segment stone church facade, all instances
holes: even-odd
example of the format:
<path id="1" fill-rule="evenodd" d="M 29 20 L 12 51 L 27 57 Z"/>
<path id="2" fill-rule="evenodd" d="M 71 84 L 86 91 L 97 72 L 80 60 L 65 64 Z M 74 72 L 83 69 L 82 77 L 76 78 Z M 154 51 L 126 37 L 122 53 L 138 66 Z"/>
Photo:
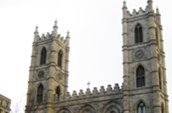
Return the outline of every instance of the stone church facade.
<path id="1" fill-rule="evenodd" d="M 52 33 L 48 33 L 45 35 L 39 36 L 38 30 L 37 26 L 34 34 L 34 38 L 31 62 L 28 85 L 27 102 L 25 113 L 169 113 L 168 107 L 167 83 L 166 78 L 165 55 L 163 47 L 162 29 L 161 20 L 160 14 L 158 9 L 154 10 L 152 4 L 152 0 L 148 0 L 147 5 L 145 9 L 140 8 L 139 11 L 133 10 L 132 14 L 127 10 L 126 2 L 124 1 L 122 10 L 123 12 L 123 17 L 122 21 L 123 29 L 123 75 L 123 83 L 120 87 L 117 83 L 113 87 L 109 85 L 106 89 L 102 86 L 100 89 L 94 88 L 91 92 L 89 88 L 84 93 L 82 89 L 78 93 L 74 91 L 71 95 L 67 90 L 68 82 L 68 77 L 69 47 L 70 37 L 68 32 L 64 39 L 57 31 L 58 28 L 56 20 L 55 22 Z"/>

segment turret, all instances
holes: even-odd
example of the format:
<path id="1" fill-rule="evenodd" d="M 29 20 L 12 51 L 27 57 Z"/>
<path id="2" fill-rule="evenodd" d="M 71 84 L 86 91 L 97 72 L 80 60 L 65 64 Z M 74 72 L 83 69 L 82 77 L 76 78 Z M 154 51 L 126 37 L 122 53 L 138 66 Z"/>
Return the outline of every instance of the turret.
<path id="1" fill-rule="evenodd" d="M 58 31 L 57 21 L 55 21 L 54 24 L 52 33 L 47 33 L 45 37 L 44 33 L 41 37 L 39 36 L 38 27 L 36 26 L 34 34 L 33 50 L 32 51 L 31 62 L 29 78 L 27 102 L 26 109 L 26 113 L 37 112 L 41 112 L 40 108 L 44 109 L 45 113 L 54 113 L 54 110 L 53 105 L 56 99 L 58 102 L 60 97 L 66 95 L 67 91 L 68 83 L 68 65 L 69 59 L 68 61 L 69 55 L 69 41 L 70 37 L 68 31 L 66 38 L 62 37 L 58 32 L 57 29 Z M 39 109 L 34 109 L 37 108 Z"/>
<path id="2" fill-rule="evenodd" d="M 165 65 L 163 47 L 163 43 L 161 23 L 159 10 L 157 9 L 155 14 L 153 8 L 153 4 L 152 0 L 148 0 L 146 8 L 144 11 L 141 7 L 139 10 L 132 9 L 134 10 L 131 14 L 127 9 L 125 1 L 124 0 L 123 7 L 123 21 L 122 19 L 123 27 L 123 74 L 124 84 L 123 88 L 124 94 L 123 101 L 124 113 L 135 113 L 139 109 L 143 109 L 139 113 L 145 112 L 145 111 L 149 105 L 150 110 L 151 111 L 147 113 L 160 113 L 162 107 L 168 110 L 168 99 L 166 88 L 166 82 Z M 163 111 L 164 113 L 168 113 L 168 111 Z"/>
<path id="3" fill-rule="evenodd" d="M 124 0 L 122 9 L 123 11 L 123 19 L 127 18 L 127 14 L 128 10 L 127 11 L 126 1 Z"/>
<path id="4" fill-rule="evenodd" d="M 57 33 L 58 28 L 57 24 L 57 20 L 55 20 L 53 28 L 52 35 L 54 37 L 56 37 L 58 32 Z"/>
<path id="5" fill-rule="evenodd" d="M 70 37 L 70 32 L 68 30 L 66 36 L 65 41 L 67 44 L 68 45 L 69 45 Z"/>
<path id="6" fill-rule="evenodd" d="M 148 0 L 147 2 L 147 6 L 146 10 L 149 11 L 153 11 L 153 1 L 152 0 Z"/>
<path id="7" fill-rule="evenodd" d="M 38 26 L 35 27 L 34 38 L 34 42 L 35 42 L 40 39 L 39 38 Z"/>
<path id="8" fill-rule="evenodd" d="M 157 21 L 161 27 L 161 15 L 159 11 L 159 8 L 156 8 L 156 17 Z"/>

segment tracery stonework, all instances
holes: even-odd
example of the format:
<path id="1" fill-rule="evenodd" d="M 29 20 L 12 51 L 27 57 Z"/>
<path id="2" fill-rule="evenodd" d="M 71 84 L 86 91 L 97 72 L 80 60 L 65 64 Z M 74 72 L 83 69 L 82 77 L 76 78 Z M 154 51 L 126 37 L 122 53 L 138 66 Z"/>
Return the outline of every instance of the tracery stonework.
<path id="1" fill-rule="evenodd" d="M 141 7 L 138 11 L 134 10 L 131 14 L 127 9 L 126 2 L 123 3 L 123 9 L 122 7 L 123 15 L 122 23 L 123 29 L 122 37 L 123 39 L 123 82 L 121 86 L 117 84 L 114 86 L 109 85 L 106 87 L 102 86 L 98 88 L 82 90 L 79 92 L 74 91 L 72 94 L 69 93 L 67 88 L 68 84 L 68 77 L 69 47 L 70 37 L 68 32 L 66 37 L 64 38 L 57 32 L 58 28 L 56 20 L 54 24 L 52 33 L 47 33 L 47 35 L 39 36 L 38 28 L 37 26 L 34 35 L 34 40 L 33 44 L 32 57 L 29 77 L 27 99 L 27 103 L 25 113 L 169 113 L 168 108 L 168 100 L 167 91 L 166 72 L 164 58 L 163 41 L 162 32 L 162 28 L 159 10 L 154 11 L 153 7 L 152 0 L 148 0 L 146 8 L 143 10 Z M 114 81 L 116 76 L 114 75 Z"/>

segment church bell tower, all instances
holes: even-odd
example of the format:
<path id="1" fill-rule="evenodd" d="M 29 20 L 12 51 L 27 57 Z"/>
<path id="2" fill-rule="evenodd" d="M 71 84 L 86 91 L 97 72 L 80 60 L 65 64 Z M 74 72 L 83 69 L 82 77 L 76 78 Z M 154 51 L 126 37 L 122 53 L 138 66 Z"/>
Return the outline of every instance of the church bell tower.
<path id="1" fill-rule="evenodd" d="M 132 13 L 129 12 L 126 5 L 126 3 L 124 0 L 123 7 L 123 17 L 122 21 L 123 27 L 123 71 L 124 74 L 123 76 L 124 82 L 123 81 L 124 92 L 123 101 L 124 113 L 169 113 L 168 108 L 167 84 L 166 79 L 166 73 L 165 60 L 164 62 L 165 56 L 163 45 L 162 30 L 161 19 L 160 14 L 157 8 L 155 12 L 152 4 L 152 0 L 148 0 L 145 10 L 141 8 L 137 11 L 134 9 Z"/>
<path id="2" fill-rule="evenodd" d="M 58 32 L 57 20 L 56 22 L 55 20 L 52 33 L 48 33 L 45 35 L 43 34 L 40 38 L 38 31 L 38 27 L 36 27 L 34 34 L 33 51 L 32 49 L 31 63 L 29 77 L 28 85 L 27 102 L 25 113 L 53 113 L 54 111 L 54 105 L 55 101 L 57 102 L 60 98 L 62 96 L 66 94 L 67 93 L 68 81 L 68 72 L 69 42 L 70 37 L 69 36 L 69 31 L 67 34 L 66 38 L 63 38 Z"/>

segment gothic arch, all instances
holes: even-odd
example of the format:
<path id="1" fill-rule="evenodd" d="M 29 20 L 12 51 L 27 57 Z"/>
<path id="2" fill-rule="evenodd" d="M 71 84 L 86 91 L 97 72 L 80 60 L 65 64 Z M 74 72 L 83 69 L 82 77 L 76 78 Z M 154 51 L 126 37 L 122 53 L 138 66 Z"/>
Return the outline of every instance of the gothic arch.
<path id="1" fill-rule="evenodd" d="M 106 103 L 103 107 L 102 109 L 103 113 L 122 113 L 122 108 L 119 102 L 113 101 L 109 101 L 111 102 Z"/>
<path id="2" fill-rule="evenodd" d="M 40 58 L 40 65 L 46 64 L 47 51 L 45 47 L 43 47 L 41 51 Z"/>
<path id="3" fill-rule="evenodd" d="M 62 67 L 63 61 L 63 51 L 61 50 L 59 50 L 58 55 L 58 59 L 57 63 L 59 67 Z"/>
<path id="4" fill-rule="evenodd" d="M 141 87 L 145 86 L 145 68 L 141 65 L 139 65 L 136 69 L 136 87 Z"/>
<path id="5" fill-rule="evenodd" d="M 56 112 L 58 113 L 72 113 L 68 108 L 64 107 L 65 108 L 61 108 L 61 109 Z"/>
<path id="6" fill-rule="evenodd" d="M 59 86 L 57 86 L 55 90 L 57 100 L 58 99 L 59 101 L 61 94 L 61 87 Z"/>
<path id="7" fill-rule="evenodd" d="M 141 99 L 134 104 L 134 108 L 133 108 L 135 112 L 135 113 L 140 113 L 139 110 L 140 105 L 142 104 L 142 106 L 145 106 L 145 112 L 143 112 L 143 113 L 147 113 L 147 105 L 145 101 Z M 142 103 L 143 103 L 143 104 Z M 141 113 L 142 113 L 142 112 Z"/>
<path id="8" fill-rule="evenodd" d="M 135 26 L 134 31 L 135 42 L 136 44 L 139 43 L 143 42 L 143 29 L 141 24 L 139 23 L 138 22 Z"/>
<path id="9" fill-rule="evenodd" d="M 137 113 L 146 113 L 146 106 L 144 102 L 142 100 L 137 106 Z"/>
<path id="10" fill-rule="evenodd" d="M 37 101 L 36 99 L 37 103 L 42 103 L 43 102 L 43 98 L 44 86 L 41 84 L 39 84 L 37 88 L 37 96 L 36 94 L 37 98 L 36 97 Z"/>
<path id="11" fill-rule="evenodd" d="M 149 69 L 145 68 L 147 66 L 143 63 L 137 63 L 134 67 L 135 69 L 139 67 L 140 66 L 144 67 L 145 71 L 145 72 Z M 134 69 L 134 71 L 135 71 L 135 70 Z"/>
<path id="12" fill-rule="evenodd" d="M 79 113 L 96 113 L 96 112 L 95 108 L 91 105 L 90 104 L 86 104 L 80 108 Z"/>

